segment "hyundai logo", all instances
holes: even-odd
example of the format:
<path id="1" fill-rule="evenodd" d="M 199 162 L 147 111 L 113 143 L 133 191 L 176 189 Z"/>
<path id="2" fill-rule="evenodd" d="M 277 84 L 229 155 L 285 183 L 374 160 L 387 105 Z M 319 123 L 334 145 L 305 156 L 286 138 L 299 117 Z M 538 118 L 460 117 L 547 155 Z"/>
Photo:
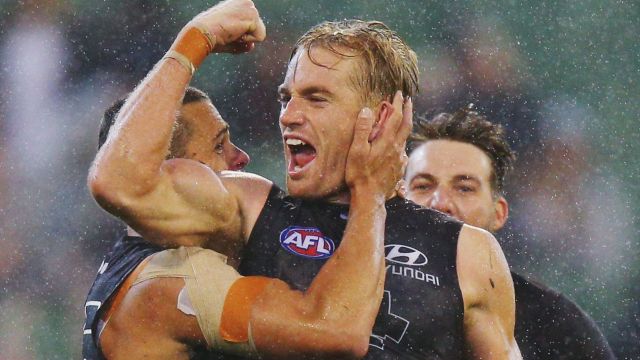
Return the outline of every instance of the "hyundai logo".
<path id="1" fill-rule="evenodd" d="M 426 255 L 419 251 L 411 247 L 404 245 L 392 244 L 385 246 L 385 257 L 389 262 L 405 265 L 417 266 L 426 265 L 428 261 Z"/>

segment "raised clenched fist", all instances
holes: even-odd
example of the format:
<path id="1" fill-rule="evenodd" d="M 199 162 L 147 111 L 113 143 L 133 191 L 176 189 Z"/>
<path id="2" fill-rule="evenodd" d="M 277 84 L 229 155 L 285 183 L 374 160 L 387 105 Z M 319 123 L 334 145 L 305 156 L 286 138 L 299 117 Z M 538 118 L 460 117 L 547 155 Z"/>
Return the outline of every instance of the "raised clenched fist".
<path id="1" fill-rule="evenodd" d="M 248 51 L 252 49 L 255 42 L 259 42 L 263 41 L 266 35 L 266 30 L 263 22 L 252 0 L 226 0 L 219 3 L 194 17 L 187 26 L 196 24 L 208 30 L 211 34 L 215 35 L 216 41 L 213 52 L 220 52 L 239 53 Z"/>

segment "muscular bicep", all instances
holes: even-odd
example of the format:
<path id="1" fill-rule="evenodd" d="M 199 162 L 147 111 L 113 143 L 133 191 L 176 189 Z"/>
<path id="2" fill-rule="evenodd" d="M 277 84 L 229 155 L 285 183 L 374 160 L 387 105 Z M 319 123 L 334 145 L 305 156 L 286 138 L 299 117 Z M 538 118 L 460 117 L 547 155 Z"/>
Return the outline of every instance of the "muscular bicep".
<path id="1" fill-rule="evenodd" d="M 124 220 L 143 236 L 147 240 L 163 246 L 173 247 L 178 246 L 196 246 L 210 247 L 209 240 L 214 239 L 220 241 L 237 241 L 241 236 L 241 211 L 235 193 L 229 191 L 219 176 L 209 168 L 194 161 L 183 159 L 174 159 L 163 162 L 157 182 L 150 191 L 130 199 L 121 208 L 121 214 Z M 220 251 L 225 248 L 215 248 Z"/>
<path id="2" fill-rule="evenodd" d="M 520 358 L 519 351 L 514 337 L 515 315 L 515 301 L 513 284 L 507 262 L 498 243 L 491 234 L 483 230 L 465 225 L 460 234 L 457 259 L 458 276 L 464 304 L 464 326 L 466 342 L 471 353 L 477 358 L 505 359 Z"/>

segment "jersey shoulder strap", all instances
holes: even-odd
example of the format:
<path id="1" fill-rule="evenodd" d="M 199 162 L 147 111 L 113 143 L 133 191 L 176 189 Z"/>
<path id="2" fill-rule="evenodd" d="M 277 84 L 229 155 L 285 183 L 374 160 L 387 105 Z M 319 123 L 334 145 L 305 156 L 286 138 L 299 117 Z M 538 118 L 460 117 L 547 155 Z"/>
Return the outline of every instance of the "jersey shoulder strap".
<path id="1" fill-rule="evenodd" d="M 278 232 L 285 228 L 290 224 L 298 217 L 301 210 L 301 201 L 289 196 L 275 184 L 273 184 L 262 210 L 257 219 L 247 243 L 243 251 L 242 260 L 238 271 L 243 275 L 261 275 L 271 277 L 277 277 L 276 269 L 272 265 L 272 260 L 279 248 L 279 242 L 270 240 L 279 238 Z"/>

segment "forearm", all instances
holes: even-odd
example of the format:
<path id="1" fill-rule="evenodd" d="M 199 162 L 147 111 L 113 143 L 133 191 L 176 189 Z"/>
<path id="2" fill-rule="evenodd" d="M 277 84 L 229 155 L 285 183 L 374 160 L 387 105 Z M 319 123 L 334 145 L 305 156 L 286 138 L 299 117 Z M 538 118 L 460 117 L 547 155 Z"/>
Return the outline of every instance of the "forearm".
<path id="1" fill-rule="evenodd" d="M 323 267 L 305 293 L 292 290 L 285 284 L 277 280 L 261 294 L 260 299 L 253 308 L 251 324 L 254 341 L 260 353 L 266 356 L 279 359 L 288 358 L 325 357 L 329 359 L 342 358 L 360 358 L 366 354 L 371 332 L 379 307 L 384 284 L 384 227 L 386 212 L 383 199 L 374 199 L 373 193 L 352 193 L 351 207 L 348 222 L 341 245 Z M 279 345 L 282 338 L 287 338 L 287 347 Z"/>
<path id="2" fill-rule="evenodd" d="M 373 325 L 379 307 L 384 278 L 384 230 L 386 215 L 383 197 L 375 195 L 365 187 L 353 189 L 348 221 L 341 244 L 334 254 L 322 268 L 307 291 L 305 296 L 323 311 L 322 318 L 333 317 L 337 319 L 347 319 L 365 324 L 370 329 Z"/>
<path id="3" fill-rule="evenodd" d="M 158 179 L 161 166 L 167 154 L 170 143 L 173 126 L 185 89 L 191 78 L 190 72 L 174 59 L 162 59 L 129 97 L 120 112 L 109 138 L 98 154 L 90 171 L 89 185 L 107 184 L 114 190 L 134 193 L 145 193 Z"/>

